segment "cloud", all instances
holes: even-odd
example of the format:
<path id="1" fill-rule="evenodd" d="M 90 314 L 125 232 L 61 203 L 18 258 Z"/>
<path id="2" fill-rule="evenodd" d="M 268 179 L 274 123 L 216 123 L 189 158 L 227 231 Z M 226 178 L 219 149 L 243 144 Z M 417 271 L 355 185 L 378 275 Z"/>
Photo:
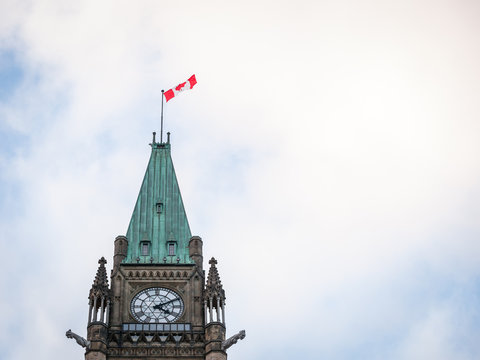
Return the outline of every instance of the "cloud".
<path id="1" fill-rule="evenodd" d="M 273 354 L 279 359 L 301 355 L 302 359 L 426 358 L 472 359 L 478 357 L 475 301 L 478 297 L 478 179 L 478 61 L 476 5 L 471 3 L 395 2 L 247 2 L 228 4 L 214 1 L 174 3 L 82 2 L 68 5 L 57 1 L 3 2 L 0 6 L 0 53 L 11 54 L 8 66 L 0 61 L 0 71 L 15 79 L 2 87 L 0 105 L 1 246 L 4 268 L 12 275 L 1 279 L 1 291 L 18 295 L 2 299 L 2 358 L 40 358 L 82 356 L 82 350 L 62 337 L 67 328 L 82 333 L 87 311 L 86 297 L 101 256 L 111 259 L 113 239 L 126 230 L 147 161 L 151 131 L 159 130 L 160 92 L 195 73 L 199 82 L 193 91 L 165 106 L 165 128 L 172 132 L 173 158 L 193 233 L 203 236 L 205 259 L 215 255 L 227 296 L 227 321 L 229 334 L 246 327 L 248 337 L 229 352 L 230 359 L 257 359 Z M 27 336 L 31 332 L 41 334 L 41 342 Z"/>

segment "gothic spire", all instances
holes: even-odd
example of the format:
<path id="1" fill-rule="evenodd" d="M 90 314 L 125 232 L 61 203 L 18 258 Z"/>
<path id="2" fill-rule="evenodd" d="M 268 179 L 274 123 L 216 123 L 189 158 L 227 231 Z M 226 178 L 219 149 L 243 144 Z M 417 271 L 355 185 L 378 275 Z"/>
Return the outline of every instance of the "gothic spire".
<path id="1" fill-rule="evenodd" d="M 216 267 L 217 261 L 214 257 L 209 261 L 210 267 L 207 280 L 206 287 L 205 297 L 210 298 L 214 298 L 218 297 L 222 300 L 225 300 L 225 293 L 223 289 L 218 271 Z"/>
<path id="2" fill-rule="evenodd" d="M 225 292 L 223 289 L 218 271 L 216 267 L 217 261 L 214 257 L 209 261 L 210 267 L 206 284 L 204 301 L 205 307 L 205 314 L 206 318 L 205 321 L 206 323 L 215 322 L 221 322 L 225 325 L 225 313 L 224 309 L 225 305 Z"/>
<path id="3" fill-rule="evenodd" d="M 154 136 L 151 144 L 152 150 L 151 155 L 127 232 L 128 246 L 127 255 L 122 263 L 175 263 L 193 263 L 189 256 L 188 243 L 191 237 L 191 233 L 171 157 L 169 138 L 166 143 L 157 143 Z"/>
<path id="4" fill-rule="evenodd" d="M 109 294 L 109 289 L 107 273 L 105 266 L 107 262 L 103 256 L 98 262 L 100 264 L 97 271 L 92 287 L 90 291 L 90 297 L 99 297 L 103 296 L 107 297 Z"/>
<path id="5" fill-rule="evenodd" d="M 91 289 L 89 295 L 89 307 L 88 324 L 99 321 L 103 323 L 105 322 L 108 324 L 110 302 L 110 293 L 107 275 L 107 272 L 105 266 L 107 262 L 103 256 L 98 262 L 99 266 Z"/>

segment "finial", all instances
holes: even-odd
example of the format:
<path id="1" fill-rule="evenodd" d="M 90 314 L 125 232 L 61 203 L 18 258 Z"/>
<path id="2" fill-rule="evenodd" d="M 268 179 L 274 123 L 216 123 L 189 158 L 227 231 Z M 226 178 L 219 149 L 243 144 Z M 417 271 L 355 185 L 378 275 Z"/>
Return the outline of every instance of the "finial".
<path id="1" fill-rule="evenodd" d="M 105 258 L 103 257 L 100 259 L 99 259 L 98 263 L 102 265 L 105 265 L 107 262 Z"/>
<path id="2" fill-rule="evenodd" d="M 217 261 L 213 256 L 209 262 L 209 264 L 213 265 L 217 264 Z"/>
<path id="3" fill-rule="evenodd" d="M 152 143 L 155 144 L 155 142 L 156 132 L 153 132 L 153 138 Z"/>
<path id="4" fill-rule="evenodd" d="M 170 132 L 167 132 L 167 144 L 170 144 Z"/>

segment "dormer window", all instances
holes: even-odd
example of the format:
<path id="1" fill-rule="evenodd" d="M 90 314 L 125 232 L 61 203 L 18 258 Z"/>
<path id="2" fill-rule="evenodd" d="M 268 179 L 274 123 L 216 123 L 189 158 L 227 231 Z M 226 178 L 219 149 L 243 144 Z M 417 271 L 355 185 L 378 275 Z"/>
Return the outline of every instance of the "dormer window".
<path id="1" fill-rule="evenodd" d="M 162 202 L 158 202 L 156 205 L 156 210 L 157 214 L 161 214 L 163 211 L 163 204 Z"/>
<path id="2" fill-rule="evenodd" d="M 142 256 L 148 256 L 150 253 L 150 242 L 147 242 L 145 241 L 140 243 L 140 252 Z"/>
<path id="3" fill-rule="evenodd" d="M 170 256 L 174 256 L 175 254 L 175 250 L 176 250 L 175 248 L 176 246 L 174 242 L 170 242 L 167 244 L 168 248 L 168 255 Z"/>

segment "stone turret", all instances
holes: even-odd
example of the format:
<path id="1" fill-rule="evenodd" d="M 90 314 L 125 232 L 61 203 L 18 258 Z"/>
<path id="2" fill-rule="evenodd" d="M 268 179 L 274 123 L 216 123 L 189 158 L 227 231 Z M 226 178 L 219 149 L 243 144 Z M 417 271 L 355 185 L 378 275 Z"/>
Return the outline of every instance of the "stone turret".
<path id="1" fill-rule="evenodd" d="M 210 267 L 205 290 L 204 299 L 206 331 L 206 360 L 226 360 L 227 356 L 226 351 L 222 348 L 222 344 L 225 340 L 226 329 L 225 326 L 225 295 L 216 266 L 217 262 L 215 258 L 213 258 L 209 261 Z"/>
<path id="2" fill-rule="evenodd" d="M 190 258 L 194 261 L 200 270 L 204 269 L 203 268 L 203 254 L 202 252 L 203 242 L 200 236 L 194 236 L 190 238 L 189 247 L 189 254 Z"/>
<path id="3" fill-rule="evenodd" d="M 85 355 L 86 360 L 105 360 L 107 353 L 107 332 L 110 304 L 111 297 L 108 283 L 107 272 L 105 266 L 107 262 L 103 256 L 99 261 L 99 267 L 89 294 L 89 311 L 87 333 L 87 340 L 90 344 Z"/>
<path id="4" fill-rule="evenodd" d="M 116 273 L 120 265 L 123 260 L 127 255 L 128 247 L 128 239 L 124 236 L 120 235 L 116 237 L 114 244 L 113 273 Z"/>

